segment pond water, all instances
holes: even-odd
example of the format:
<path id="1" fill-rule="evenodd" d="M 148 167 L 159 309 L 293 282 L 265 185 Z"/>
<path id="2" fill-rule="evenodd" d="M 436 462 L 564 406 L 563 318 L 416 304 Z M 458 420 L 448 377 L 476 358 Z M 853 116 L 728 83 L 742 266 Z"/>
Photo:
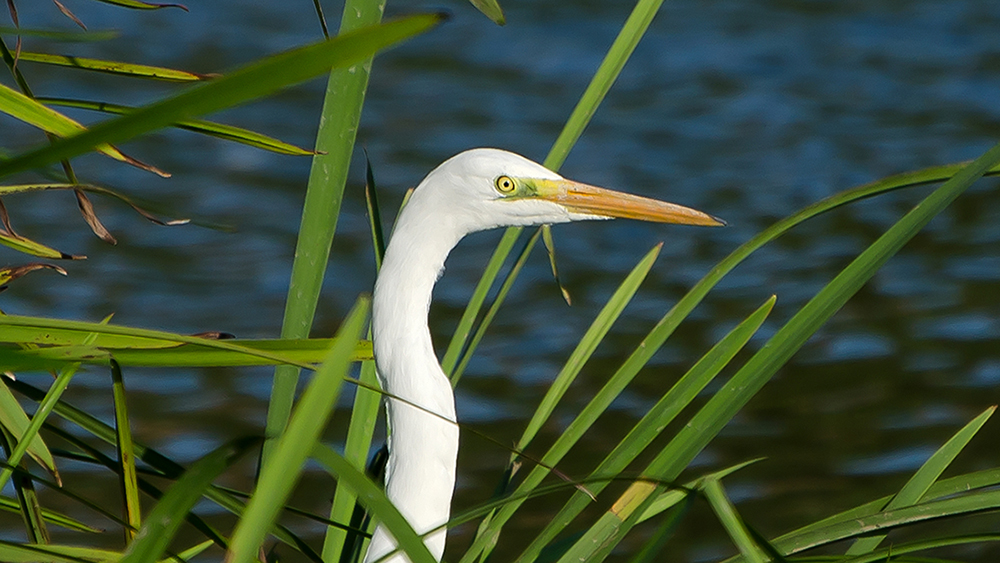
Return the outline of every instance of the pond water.
<path id="1" fill-rule="evenodd" d="M 575 302 L 567 308 L 549 274 L 545 253 L 536 250 L 458 389 L 458 414 L 466 426 L 511 444 L 573 346 L 624 275 L 655 243 L 666 242 L 649 278 L 531 450 L 542 452 L 667 309 L 716 262 L 764 227 L 818 199 L 889 174 L 977 157 L 1000 137 L 1000 4 L 989 0 L 831 0 L 711 1 L 667 1 L 609 96 L 561 170 L 570 178 L 676 201 L 727 219 L 727 229 L 705 230 L 628 222 L 564 225 L 554 229 L 563 279 Z M 763 456 L 767 459 L 726 478 L 728 492 L 748 521 L 768 537 L 894 491 L 958 428 L 998 400 L 1000 381 L 1000 191 L 995 180 L 982 180 L 925 229 L 801 350 L 694 463 L 700 472 Z M 68 264 L 69 278 L 38 273 L 10 287 L 0 304 L 5 312 L 95 321 L 115 312 L 114 322 L 186 333 L 220 329 L 244 337 L 275 337 L 280 325 L 309 159 L 274 154 L 174 130 L 125 144 L 126 152 L 174 173 L 168 181 L 89 156 L 76 163 L 80 178 L 120 189 L 167 215 L 194 217 L 196 225 L 168 228 L 150 225 L 119 204 L 99 199 L 97 211 L 120 242 L 113 248 L 92 237 L 68 193 L 8 198 L 4 201 L 19 232 L 89 260 Z M 497 145 L 541 161 L 627 15 L 629 2 L 507 0 L 508 26 L 498 28 L 464 2 L 452 1 L 450 22 L 377 58 L 358 141 L 368 150 L 387 210 L 440 161 L 468 147 Z M 773 293 L 779 298 L 773 314 L 748 348 L 755 349 L 858 253 L 929 191 L 924 187 L 865 201 L 809 222 L 755 254 L 716 288 L 560 468 L 582 476 L 693 361 Z M 110 41 L 64 43 L 26 37 L 25 49 L 148 63 L 202 72 L 223 72 L 262 56 L 315 40 L 321 35 L 311 2 L 193 2 L 182 10 L 136 13 L 93 2 L 66 3 L 93 30 L 119 29 L 120 36 Z M 262 431 L 271 370 L 137 370 L 126 374 L 137 438 L 186 463 L 229 438 Z M 375 272 L 362 194 L 363 162 L 356 157 L 314 333 L 329 336 L 359 294 L 371 290 Z M 318 80 L 212 118 L 260 131 L 302 146 L 312 146 L 325 81 Z M 36 94 L 138 104 L 157 99 L 177 87 L 22 64 Z M 499 234 L 473 235 L 456 250 L 437 289 L 431 320 L 437 343 L 443 348 Z M 455 507 L 468 507 L 489 497 L 508 453 L 466 432 Z M 696 507 L 668 548 L 667 561 L 712 561 L 735 551 L 705 505 Z M 69 401 L 111 419 L 107 374 L 90 369 L 69 388 Z M 1000 465 L 994 420 L 945 476 Z M 74 29 L 51 3 L 18 3 L 22 26 Z M 499 560 L 518 554 L 521 536 L 552 513 L 544 500 L 507 530 Z M 43 142 L 38 134 L 0 115 L 4 147 L 21 149 Z M 997 547 L 976 546 L 949 553 L 968 561 L 996 561 Z M 322 513 L 333 494 L 299 493 L 295 502 Z M 389 4 L 389 14 L 443 7 L 423 1 Z M 466 526 L 452 535 L 453 548 L 466 545 L 474 530 Z M 334 442 L 347 421 L 342 413 L 329 433 Z M 88 468 L 67 462 L 64 480 Z M 48 385 L 45 374 L 25 376 L 34 384 Z M 335 22 L 341 6 L 332 2 L 326 13 Z M 995 519 L 967 523 L 994 530 Z M 316 475 L 305 488 L 330 486 Z M 5 263 L 24 260 L 4 249 Z M 69 112 L 86 123 L 94 115 Z"/>

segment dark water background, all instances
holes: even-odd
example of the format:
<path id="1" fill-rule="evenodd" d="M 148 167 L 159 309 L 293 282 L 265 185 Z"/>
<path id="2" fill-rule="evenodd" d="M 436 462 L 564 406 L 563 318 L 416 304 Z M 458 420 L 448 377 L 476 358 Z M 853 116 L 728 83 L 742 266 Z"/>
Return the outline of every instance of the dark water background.
<path id="1" fill-rule="evenodd" d="M 1000 4 L 990 0 L 746 1 L 668 1 L 561 172 L 574 179 L 670 199 L 728 219 L 727 229 L 703 230 L 626 222 L 559 226 L 555 230 L 563 279 L 576 300 L 571 308 L 561 301 L 542 252 L 535 253 L 459 388 L 458 411 L 465 425 L 511 444 L 576 341 L 625 273 L 659 240 L 666 244 L 646 283 L 531 450 L 540 454 L 663 313 L 719 259 L 773 221 L 825 196 L 893 173 L 974 158 L 1000 139 Z M 895 490 L 952 432 L 999 399 L 1000 371 L 1000 193 L 995 180 L 983 180 L 901 251 L 794 359 L 694 463 L 701 472 L 762 456 L 767 459 L 726 479 L 729 493 L 750 522 L 769 537 Z M 5 312 L 95 321 L 113 312 L 117 323 L 184 332 L 223 330 L 248 338 L 278 335 L 309 162 L 173 130 L 126 144 L 126 151 L 175 174 L 167 181 L 90 156 L 76 162 L 80 178 L 115 187 L 169 213 L 235 229 L 153 227 L 116 202 L 97 201 L 99 213 L 120 242 L 113 248 L 91 236 L 68 193 L 5 198 L 16 227 L 24 234 L 89 259 L 68 265 L 69 278 L 40 273 L 12 285 L 0 304 Z M 541 161 L 629 12 L 627 2 L 507 0 L 508 26 L 496 27 L 465 3 L 390 2 L 387 13 L 447 7 L 455 16 L 446 25 L 377 58 L 359 138 L 369 151 L 387 209 L 439 161 L 472 146 L 500 146 Z M 869 200 L 809 222 L 756 254 L 718 286 L 560 468 L 582 476 L 698 356 L 773 293 L 779 297 L 773 316 L 749 346 L 756 350 L 777 327 L 928 190 L 918 189 Z M 204 72 L 221 71 L 321 37 L 311 2 L 187 2 L 190 12 L 135 13 L 80 0 L 66 4 L 94 30 L 120 29 L 113 41 L 63 44 L 28 37 L 25 49 L 141 62 Z M 270 370 L 130 370 L 127 376 L 137 438 L 186 463 L 227 439 L 263 429 Z M 361 189 L 363 167 L 356 158 L 314 335 L 329 336 L 359 293 L 371 290 L 374 272 Z M 261 131 L 308 148 L 312 145 L 325 81 L 319 80 L 212 118 Z M 140 105 L 176 90 L 173 86 L 22 64 L 35 93 Z M 444 345 L 499 234 L 473 235 L 454 252 L 437 292 L 431 327 Z M 508 453 L 465 433 L 456 508 L 466 508 L 488 497 Z M 697 507 L 664 556 L 673 561 L 713 561 L 734 551 L 707 508 Z M 92 369 L 78 377 L 66 396 L 74 403 L 111 421 L 108 375 Z M 993 420 L 945 476 L 997 465 L 1000 430 Z M 519 553 L 521 530 L 535 530 L 554 510 L 546 499 L 508 528 L 500 559 Z M 22 26 L 74 29 L 52 4 L 21 2 Z M 294 502 L 323 513 L 333 495 L 328 481 L 314 474 Z M 37 133 L 0 115 L 4 147 L 27 148 L 43 141 Z M 64 478 L 70 484 L 94 483 L 91 498 L 115 498 L 84 465 L 65 463 Z M 995 561 L 1000 551 L 979 545 L 948 553 L 969 561 Z M 979 517 L 962 529 L 995 529 L 997 520 Z M 471 527 L 453 534 L 452 547 L 466 545 Z M 344 410 L 329 435 L 334 442 L 347 422 Z M 340 4 L 326 5 L 331 22 L 339 19 Z M 37 385 L 49 384 L 45 374 L 25 377 Z M 4 262 L 24 261 L 5 249 Z M 86 123 L 90 114 L 68 112 Z"/>

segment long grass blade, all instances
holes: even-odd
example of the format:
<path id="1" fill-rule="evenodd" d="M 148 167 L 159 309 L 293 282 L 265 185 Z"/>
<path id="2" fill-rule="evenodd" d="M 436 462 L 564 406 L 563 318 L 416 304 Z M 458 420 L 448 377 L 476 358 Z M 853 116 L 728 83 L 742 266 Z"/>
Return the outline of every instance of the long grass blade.
<path id="1" fill-rule="evenodd" d="M 311 329 L 335 231 L 372 63 L 374 49 L 350 61 L 352 65 L 328 65 L 325 70 L 335 66 L 329 75 L 315 147 L 318 154 L 313 157 L 296 245 L 281 331 L 281 338 L 307 338 Z M 282 433 L 288 422 L 298 382 L 299 371 L 289 366 L 279 366 L 275 371 L 267 414 L 266 441 L 262 459 L 265 464 L 274 447 L 274 437 Z M 383 29 L 401 23 L 395 22 L 373 27 L 381 21 L 386 0 L 347 0 L 344 4 L 339 37 L 327 41 L 331 43 L 349 41 L 354 37 L 368 33 L 366 29 Z M 424 16 L 408 34 L 413 35 L 428 29 L 440 21 L 441 16 Z"/>
<path id="2" fill-rule="evenodd" d="M 258 549 L 276 521 L 278 514 L 299 477 L 304 463 L 314 448 L 333 411 L 345 376 L 351 364 L 351 356 L 360 332 L 367 318 L 369 304 L 366 299 L 360 299 L 343 323 L 325 361 L 316 372 L 298 404 L 285 432 L 278 439 L 273 456 L 265 460 L 256 489 L 233 535 L 227 555 L 228 563 L 248 563 L 255 560 Z"/>
<path id="3" fill-rule="evenodd" d="M 113 397 L 117 443 L 118 461 L 120 472 L 119 476 L 124 504 L 124 519 L 128 524 L 124 529 L 126 545 L 135 539 L 135 535 L 141 524 L 141 509 L 135 462 L 135 455 L 128 413 L 124 382 L 120 365 L 115 361 L 111 359 L 111 369 Z"/>
<path id="4" fill-rule="evenodd" d="M 752 563 L 764 563 L 768 560 L 762 553 L 726 494 L 719 479 L 712 478 L 705 481 L 702 491 L 720 522 L 745 558 Z"/>
<path id="5" fill-rule="evenodd" d="M 11 435 L 16 443 L 22 440 L 30 423 L 29 418 L 9 389 L 6 376 L 0 376 L 0 423 Z M 58 471 L 53 457 L 48 447 L 40 435 L 36 434 L 27 448 L 28 455 L 45 468 L 58 483 L 60 479 Z"/>
<path id="6" fill-rule="evenodd" d="M 591 474 L 592 478 L 619 474 L 627 468 L 644 449 L 679 415 L 737 354 L 757 331 L 773 308 L 776 298 L 772 297 L 727 334 L 702 357 L 643 417 L 628 434 L 605 458 Z M 520 557 L 518 561 L 531 561 L 541 553 L 542 549 L 560 533 L 591 501 L 590 497 L 578 492 L 563 507 L 560 511 L 536 537 Z M 673 505 L 662 501 L 658 507 L 650 505 L 641 519 L 645 519 L 659 511 L 665 510 Z M 595 495 L 600 493 L 607 484 L 596 482 L 589 490 Z M 535 480 L 540 481 L 541 474 Z"/>
<path id="7" fill-rule="evenodd" d="M 971 421 L 950 439 L 929 458 L 907 482 L 886 506 L 884 510 L 894 510 L 918 503 L 927 493 L 930 488 L 958 455 L 978 432 L 995 411 L 997 406 L 992 406 Z M 860 538 L 846 551 L 846 555 L 853 556 L 862 555 L 874 551 L 884 539 L 884 534 L 870 537 Z"/>
<path id="8" fill-rule="evenodd" d="M 276 55 L 231 73 L 222 78 L 201 84 L 173 97 L 138 109 L 130 114 L 98 124 L 86 131 L 57 141 L 49 146 L 0 162 L 0 177 L 35 168 L 82 154 L 103 144 L 122 142 L 147 132 L 168 126 L 173 123 L 244 103 L 327 72 L 331 67 L 346 67 L 363 61 L 379 50 L 432 28 L 442 20 L 441 15 L 434 14 L 411 16 Z"/>
<path id="9" fill-rule="evenodd" d="M 21 52 L 19 56 L 19 62 L 29 62 L 88 70 L 125 76 L 145 78 L 174 82 L 187 82 L 204 80 L 215 77 L 215 75 L 208 75 L 179 70 L 147 65 L 94 59 L 73 56 L 27 52 Z"/>
<path id="10" fill-rule="evenodd" d="M 222 446 L 204 457 L 190 467 L 159 501 L 150 513 L 143 526 L 120 560 L 123 563 L 147 563 L 159 559 L 163 554 L 190 510 L 210 486 L 213 480 L 250 449 L 259 443 L 259 439 L 242 439 Z"/>
<path id="11" fill-rule="evenodd" d="M 17 511 L 22 516 L 27 534 L 28 542 L 35 544 L 47 544 L 51 541 L 44 518 L 42 509 L 32 480 L 24 467 L 23 461 L 15 471 L 12 479 L 17 499 Z M 9 456 L 12 449 L 10 444 L 15 442 L 12 435 L 4 428 L 0 433 L 4 456 Z"/>
<path id="12" fill-rule="evenodd" d="M 878 269 L 938 213 L 1000 160 L 1000 144 L 967 166 L 924 199 L 860 255 L 812 299 L 787 323 L 739 371 L 678 434 L 667 448 L 650 465 L 647 476 L 670 481 L 674 479 L 737 412 L 747 402 L 829 317 L 833 315 Z M 613 510 L 609 511 L 579 540 L 570 553 L 596 561 L 603 560 L 633 526 L 658 488 L 637 484 L 624 493 Z"/>
<path id="13" fill-rule="evenodd" d="M 629 273 L 604 306 L 581 339 L 550 386 L 515 447 L 518 451 L 526 449 L 542 425 L 546 422 L 556 406 L 612 326 L 620 316 L 651 269 L 662 247 L 662 242 L 649 251 Z"/>
<path id="14" fill-rule="evenodd" d="M 382 490 L 367 477 L 364 472 L 326 446 L 318 444 L 312 455 L 338 478 L 338 486 L 346 486 L 354 490 L 358 498 L 391 533 L 399 545 L 413 563 L 436 563 L 436 559 L 432 556 L 423 542 L 404 517 L 395 507 Z"/>
<path id="15" fill-rule="evenodd" d="M 315 151 L 307 150 L 260 133 L 243 128 L 199 119 L 190 119 L 172 123 L 174 127 L 252 146 L 280 154 L 303 156 L 315 155 Z M 37 101 L 44 104 L 84 109 L 118 115 L 124 115 L 137 109 L 133 107 L 108 103 L 60 98 L 36 97 Z"/>
<path id="16" fill-rule="evenodd" d="M 494 319 L 518 275 L 525 264 L 532 249 L 537 242 L 540 231 L 536 230 L 535 234 L 528 240 L 509 271 L 493 300 L 475 331 L 467 349 L 459 363 L 451 374 L 450 379 L 453 387 L 456 386 L 479 343 L 485 335 L 486 331 Z"/>
<path id="17" fill-rule="evenodd" d="M 6 563 L 112 563 L 120 561 L 122 553 L 94 548 L 71 546 L 52 545 L 38 546 L 21 544 L 0 540 L 0 559 Z"/>

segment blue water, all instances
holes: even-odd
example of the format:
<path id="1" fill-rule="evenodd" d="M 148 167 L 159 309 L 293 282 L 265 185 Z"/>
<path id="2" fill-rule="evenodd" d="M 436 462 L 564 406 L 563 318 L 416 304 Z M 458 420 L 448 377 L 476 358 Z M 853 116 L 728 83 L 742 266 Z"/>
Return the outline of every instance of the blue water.
<path id="1" fill-rule="evenodd" d="M 658 318 L 716 262 L 760 229 L 818 199 L 889 174 L 977 157 L 1000 137 L 1000 4 L 986 0 L 697 2 L 668 1 L 561 171 L 574 179 L 677 201 L 724 217 L 728 229 L 702 230 L 624 222 L 556 227 L 561 276 L 575 299 L 573 308 L 562 303 L 542 251 L 533 256 L 459 388 L 459 416 L 471 427 L 511 443 L 570 350 L 622 277 L 658 241 L 667 243 L 644 286 L 539 439 L 538 449 L 552 441 Z M 695 462 L 704 471 L 766 455 L 767 459 L 726 479 L 739 509 L 763 534 L 774 535 L 898 489 L 926 456 L 975 415 L 996 402 L 1000 354 L 1000 194 L 995 180 L 980 181 L 885 267 L 794 359 Z M 133 140 L 122 149 L 173 173 L 168 181 L 91 156 L 74 162 L 82 179 L 120 189 L 166 216 L 193 217 L 197 225 L 167 228 L 150 225 L 114 201 L 95 198 L 99 214 L 120 242 L 113 248 L 92 237 L 67 193 L 4 198 L 18 231 L 88 260 L 67 265 L 68 279 L 42 272 L 16 283 L 1 297 L 4 312 L 95 320 L 115 312 L 115 322 L 182 332 L 224 330 L 248 338 L 278 334 L 309 162 L 173 130 Z M 472 146 L 500 146 L 541 161 L 629 12 L 627 2 L 503 1 L 509 24 L 498 28 L 461 1 L 444 4 L 454 17 L 441 28 L 378 57 L 358 140 L 367 148 L 388 210 L 439 161 Z M 756 349 L 815 292 L 929 190 L 923 188 L 869 200 L 809 222 L 756 254 L 719 285 L 560 468 L 582 475 L 698 356 L 773 293 L 779 297 L 775 312 L 750 345 Z M 136 13 L 82 1 L 69 7 L 94 30 L 119 29 L 115 40 L 73 44 L 26 38 L 25 49 L 149 63 L 203 72 L 225 72 L 256 58 L 321 38 L 311 3 L 187 3 L 191 11 Z M 128 373 L 138 438 L 187 462 L 228 438 L 262 429 L 269 370 Z M 356 158 L 314 334 L 329 336 L 359 293 L 369 291 L 375 275 L 361 190 L 363 163 Z M 213 117 L 307 147 L 312 146 L 324 84 L 321 79 Z M 143 104 L 160 98 L 178 87 L 26 64 L 21 68 L 37 94 Z M 499 234 L 473 235 L 455 251 L 437 291 L 431 324 L 439 344 L 445 343 Z M 463 444 L 457 507 L 467 507 L 488 497 L 508 453 L 469 436 Z M 701 561 L 722 558 L 734 550 L 703 505 L 671 542 L 670 561 Z M 71 387 L 69 398 L 90 411 L 110 413 L 106 375 L 92 371 Z M 990 423 L 948 475 L 998 465 L 995 424 Z M 51 3 L 19 3 L 22 26 L 75 29 Z M 40 135 L 0 115 L 0 146 L 19 151 L 44 141 Z M 502 557 L 517 554 L 519 531 L 534 529 L 535 518 L 526 518 L 508 534 Z M 389 3 L 389 14 L 443 7 L 439 2 Z M 967 561 L 994 561 L 997 550 L 986 547 L 960 552 Z M 296 500 L 321 512 L 316 494 Z M 464 527 L 453 538 L 462 547 L 472 530 Z M 330 4 L 326 14 L 335 23 L 341 6 Z M 95 115 L 68 111 L 84 123 Z M 8 250 L 4 262 L 24 261 Z M 541 502 L 536 518 L 552 514 Z"/>

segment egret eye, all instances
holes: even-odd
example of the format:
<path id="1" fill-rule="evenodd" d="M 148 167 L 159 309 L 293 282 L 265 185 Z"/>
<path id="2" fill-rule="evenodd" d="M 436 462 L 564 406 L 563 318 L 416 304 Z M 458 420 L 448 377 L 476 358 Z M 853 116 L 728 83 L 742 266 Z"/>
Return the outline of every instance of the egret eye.
<path id="1" fill-rule="evenodd" d="M 504 194 L 508 194 L 514 191 L 515 187 L 515 183 L 513 179 L 508 176 L 501 176 L 496 179 L 495 184 L 497 190 Z"/>

